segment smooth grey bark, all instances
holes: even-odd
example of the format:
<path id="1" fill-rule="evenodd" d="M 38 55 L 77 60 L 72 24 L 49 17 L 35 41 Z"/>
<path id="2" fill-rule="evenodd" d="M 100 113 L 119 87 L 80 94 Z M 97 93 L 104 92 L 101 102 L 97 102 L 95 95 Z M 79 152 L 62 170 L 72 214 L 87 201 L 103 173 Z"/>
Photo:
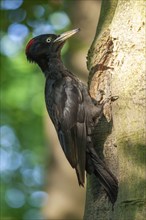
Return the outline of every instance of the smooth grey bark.
<path id="1" fill-rule="evenodd" d="M 98 182 L 94 175 L 88 176 L 87 185 L 86 203 L 84 216 L 84 220 L 142 220 L 145 218 L 144 211 L 146 200 L 145 195 L 146 183 L 145 179 L 146 145 L 145 138 L 146 130 L 146 91 L 145 82 L 146 82 L 145 71 L 145 0 L 112 0 L 108 1 L 104 0 L 102 3 L 101 15 L 95 38 L 89 51 L 87 64 L 90 72 L 89 77 L 89 90 L 93 98 L 100 99 L 99 89 L 104 91 L 103 99 L 114 95 L 119 96 L 119 99 L 113 103 L 109 103 L 105 106 L 104 111 L 107 121 L 105 119 L 101 121 L 99 127 L 96 128 L 96 134 L 94 138 L 96 149 L 106 162 L 112 171 L 119 179 L 119 190 L 118 199 L 113 210 L 103 189 Z"/>

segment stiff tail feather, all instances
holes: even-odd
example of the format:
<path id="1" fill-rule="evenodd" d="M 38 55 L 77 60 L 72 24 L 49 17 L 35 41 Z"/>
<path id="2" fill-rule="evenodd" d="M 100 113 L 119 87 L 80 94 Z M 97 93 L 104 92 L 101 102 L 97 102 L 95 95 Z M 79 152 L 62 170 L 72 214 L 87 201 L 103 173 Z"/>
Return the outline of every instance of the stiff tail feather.
<path id="1" fill-rule="evenodd" d="M 95 148 L 90 148 L 89 152 L 90 158 L 92 162 L 93 170 L 94 174 L 98 177 L 100 182 L 103 186 L 112 204 L 114 204 L 117 199 L 118 189 L 118 181 L 117 179 L 112 173 L 104 162 L 99 158 L 94 149 Z"/>

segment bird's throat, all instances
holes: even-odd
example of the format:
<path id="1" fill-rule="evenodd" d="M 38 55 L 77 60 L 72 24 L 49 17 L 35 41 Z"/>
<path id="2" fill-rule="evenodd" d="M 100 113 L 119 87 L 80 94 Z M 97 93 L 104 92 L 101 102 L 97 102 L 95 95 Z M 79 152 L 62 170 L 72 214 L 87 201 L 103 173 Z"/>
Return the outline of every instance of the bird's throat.
<path id="1" fill-rule="evenodd" d="M 45 77 L 49 77 L 51 79 L 58 79 L 62 78 L 64 74 L 67 71 L 65 71 L 66 69 L 61 59 L 57 57 L 53 57 L 55 58 L 50 58 L 42 60 L 40 60 L 38 64 L 40 67 L 45 76 Z"/>

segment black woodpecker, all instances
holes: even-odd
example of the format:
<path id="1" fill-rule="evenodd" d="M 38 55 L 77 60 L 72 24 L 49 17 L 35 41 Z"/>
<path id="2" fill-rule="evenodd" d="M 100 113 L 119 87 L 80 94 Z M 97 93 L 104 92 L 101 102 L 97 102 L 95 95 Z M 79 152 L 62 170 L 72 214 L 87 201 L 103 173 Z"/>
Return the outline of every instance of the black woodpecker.
<path id="1" fill-rule="evenodd" d="M 79 184 L 80 185 L 84 186 L 85 176 L 85 169 L 88 174 L 94 173 L 97 177 L 104 188 L 112 204 L 114 204 L 117 198 L 118 188 L 118 182 L 116 178 L 109 169 L 103 160 L 100 159 L 94 148 L 91 138 L 92 128 L 94 125 L 95 118 L 99 119 L 103 113 L 103 104 L 95 104 L 90 96 L 86 85 L 85 85 L 65 67 L 61 59 L 61 50 L 67 39 L 79 31 L 79 29 L 75 29 L 59 35 L 51 34 L 46 34 L 35 37 L 29 41 L 26 47 L 26 54 L 27 58 L 30 62 L 34 62 L 38 64 L 44 74 L 46 79 L 45 92 L 45 97 L 46 107 L 50 117 L 55 127 L 59 141 L 67 159 L 76 172 Z"/>

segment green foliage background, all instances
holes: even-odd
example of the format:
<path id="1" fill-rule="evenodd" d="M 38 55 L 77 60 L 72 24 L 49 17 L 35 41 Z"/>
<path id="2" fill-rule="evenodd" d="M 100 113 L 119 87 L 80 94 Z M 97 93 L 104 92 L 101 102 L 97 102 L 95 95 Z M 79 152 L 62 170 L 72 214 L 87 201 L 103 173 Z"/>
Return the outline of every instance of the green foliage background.
<path id="1" fill-rule="evenodd" d="M 43 219 L 41 208 L 43 206 L 43 202 L 48 199 L 48 195 L 44 190 L 45 179 L 44 175 L 45 165 L 45 161 L 49 159 L 49 155 L 46 156 L 45 142 L 43 126 L 43 118 L 45 109 L 44 98 L 44 76 L 40 72 L 38 67 L 27 62 L 25 55 L 25 46 L 29 39 L 36 34 L 38 28 L 44 23 L 44 27 L 37 34 L 46 33 L 49 24 L 50 32 L 60 33 L 69 28 L 71 24 L 68 15 L 64 10 L 67 9 L 67 1 L 38 0 L 32 1 L 34 0 L 1 0 L 1 33 L 0 31 L 1 38 L 1 78 L 0 82 L 1 94 L 0 98 L 1 108 L 1 147 L 0 151 L 1 155 L 1 167 L 0 171 L 1 179 L 1 219 L 22 219 L 26 220 L 33 219 Z M 21 36 L 17 36 L 20 30 L 15 30 L 15 24 L 23 25 L 22 27 L 27 30 L 26 35 L 21 38 Z M 28 25 L 35 22 L 35 26 Z M 64 51 L 64 54 L 67 50 L 67 46 Z M 17 43 L 17 37 L 18 39 L 18 46 Z"/>

